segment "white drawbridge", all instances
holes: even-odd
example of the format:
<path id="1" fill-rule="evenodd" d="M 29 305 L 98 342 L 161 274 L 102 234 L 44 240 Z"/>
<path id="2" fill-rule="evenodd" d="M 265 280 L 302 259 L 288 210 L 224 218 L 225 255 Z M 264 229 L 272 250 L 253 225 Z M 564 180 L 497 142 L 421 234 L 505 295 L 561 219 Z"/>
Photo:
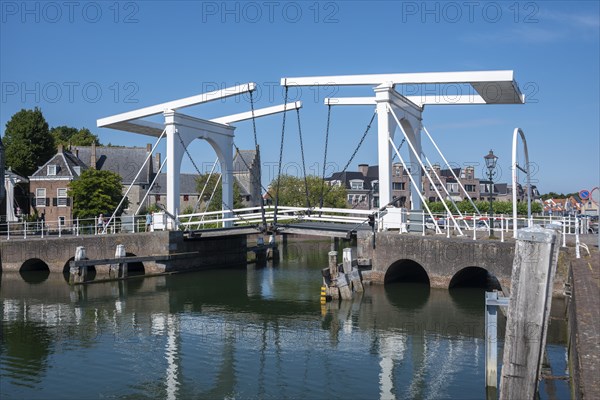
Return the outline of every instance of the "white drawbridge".
<path id="1" fill-rule="evenodd" d="M 180 192 L 180 171 L 182 159 L 189 144 L 196 139 L 204 139 L 212 146 L 221 164 L 222 178 L 222 203 L 224 207 L 224 218 L 230 216 L 233 205 L 233 178 L 234 134 L 235 127 L 230 124 L 299 108 L 303 105 L 300 101 L 255 110 L 208 120 L 184 114 L 179 109 L 255 91 L 256 83 L 245 84 L 155 105 L 100 119 L 96 122 L 98 127 L 106 127 L 161 138 L 166 135 L 167 148 L 166 152 L 167 174 L 167 213 L 176 216 L 179 210 Z M 161 113 L 164 117 L 164 124 L 155 123 L 143 119 Z M 168 229 L 175 229 L 176 222 L 171 218 L 168 222 Z M 226 222 L 224 226 L 230 226 L 231 222 Z"/>

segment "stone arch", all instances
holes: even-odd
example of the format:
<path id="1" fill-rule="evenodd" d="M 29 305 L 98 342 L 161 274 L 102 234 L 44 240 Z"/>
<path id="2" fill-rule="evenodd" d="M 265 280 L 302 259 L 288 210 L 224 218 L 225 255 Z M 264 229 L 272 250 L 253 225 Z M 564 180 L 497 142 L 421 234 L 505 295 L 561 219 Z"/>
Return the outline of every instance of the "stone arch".
<path id="1" fill-rule="evenodd" d="M 384 279 L 384 284 L 395 282 L 420 282 L 430 284 L 429 276 L 424 267 L 415 261 L 410 259 L 402 259 L 395 262 L 388 267 Z"/>
<path id="2" fill-rule="evenodd" d="M 128 263 L 127 266 L 127 270 L 128 276 L 135 275 L 144 275 L 145 273 L 145 267 L 143 263 L 144 262 L 134 262 L 132 263 Z M 137 255 L 136 254 L 128 252 L 126 252 L 126 256 L 129 257 L 134 257 Z"/>
<path id="3" fill-rule="evenodd" d="M 48 279 L 50 272 L 49 266 L 42 260 L 38 258 L 32 258 L 25 261 L 21 266 L 19 270 L 21 277 L 25 282 L 30 283 L 41 283 Z"/>
<path id="4" fill-rule="evenodd" d="M 484 268 L 476 266 L 470 266 L 461 269 L 454 274 L 450 281 L 448 289 L 451 289 L 457 287 L 475 287 L 484 288 L 487 290 L 503 290 L 497 277 Z"/>

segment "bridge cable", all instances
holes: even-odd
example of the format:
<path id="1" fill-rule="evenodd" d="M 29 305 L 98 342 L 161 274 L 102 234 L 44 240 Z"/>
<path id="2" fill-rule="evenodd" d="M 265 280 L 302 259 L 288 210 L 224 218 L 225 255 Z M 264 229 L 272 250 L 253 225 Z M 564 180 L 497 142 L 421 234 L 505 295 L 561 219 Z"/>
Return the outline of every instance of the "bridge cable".
<path id="1" fill-rule="evenodd" d="M 285 125 L 286 121 L 288 93 L 289 88 L 286 84 L 285 88 L 284 101 L 284 108 L 282 126 L 280 149 L 277 180 L 276 187 L 275 205 L 273 226 L 277 224 L 277 215 L 279 200 L 279 193 L 281 176 L 281 172 L 283 152 L 284 141 L 285 131 Z"/>
<path id="2" fill-rule="evenodd" d="M 297 108 L 297 117 L 299 137 L 301 153 L 303 173 L 304 177 L 305 192 L 306 198 L 306 206 L 309 210 L 311 208 L 309 196 L 308 182 L 306 172 L 304 152 L 302 135 L 300 115 L 300 110 L 301 109 Z"/>
<path id="3" fill-rule="evenodd" d="M 260 149 L 258 144 L 255 112 L 253 96 L 253 91 L 248 92 L 250 96 L 250 100 L 252 119 L 254 141 L 255 145 L 256 157 L 258 157 L 258 174 L 252 174 L 250 169 L 243 157 L 240 157 L 248 170 L 249 173 L 251 173 L 255 183 L 255 185 L 260 185 L 261 189 L 262 185 L 260 181 L 262 179 L 262 175 L 260 157 Z M 262 196 L 262 190 L 260 192 L 260 197 L 261 217 L 263 225 L 263 230 L 266 231 L 267 229 L 267 225 L 265 212 L 264 203 Z"/>
<path id="4" fill-rule="evenodd" d="M 403 138 L 399 146 L 398 145 L 398 149 L 399 151 L 405 142 L 407 138 Z M 352 209 L 356 209 L 360 204 L 358 201 L 352 208 Z M 392 162 L 396 156 L 396 153 L 394 153 L 392 158 Z M 389 205 L 394 203 L 398 200 L 393 200 L 392 202 L 387 205 Z"/>
<path id="5" fill-rule="evenodd" d="M 341 172 L 339 172 L 339 175 L 343 175 L 353 160 L 357 153 L 361 147 L 365 139 L 371 128 L 373 122 L 377 114 L 375 111 L 369 122 L 359 142 L 350 158 Z M 330 185 L 329 189 L 326 191 L 323 197 L 324 198 L 328 195 L 331 190 L 335 187 L 334 185 Z"/>
<path id="6" fill-rule="evenodd" d="M 177 135 L 184 150 L 186 154 L 192 163 L 198 175 L 202 175 L 202 174 L 200 170 L 191 156 L 180 135 L 178 131 L 176 131 Z M 233 208 L 228 205 L 225 201 L 221 200 L 222 205 L 226 208 L 235 216 L 236 214 Z M 246 222 L 250 225 L 255 225 L 257 224 L 253 224 L 246 220 L 238 214 L 237 213 L 237 217 L 241 220 Z"/>
<path id="7" fill-rule="evenodd" d="M 328 105 L 327 121 L 326 128 L 325 143 L 324 152 L 323 167 L 321 187 L 319 203 L 319 208 L 323 208 L 325 180 L 326 168 L 327 159 L 328 141 L 330 128 L 331 112 L 331 106 L 329 103 Z"/>
<path id="8" fill-rule="evenodd" d="M 374 120 L 377 114 L 375 111 L 369 122 L 357 146 L 354 151 L 349 160 L 346 164 L 343 170 L 339 173 L 340 175 L 344 174 L 346 170 L 352 162 L 358 151 L 361 147 L 366 137 L 370 130 Z M 336 187 L 334 185 L 330 185 L 328 189 L 325 193 L 323 197 L 324 199 L 328 195 L 330 191 Z M 311 209 L 315 207 L 313 207 L 307 211 L 307 214 L 310 214 Z M 297 218 L 296 220 L 297 222 L 303 218 Z M 294 221 L 290 222 L 293 223 Z"/>

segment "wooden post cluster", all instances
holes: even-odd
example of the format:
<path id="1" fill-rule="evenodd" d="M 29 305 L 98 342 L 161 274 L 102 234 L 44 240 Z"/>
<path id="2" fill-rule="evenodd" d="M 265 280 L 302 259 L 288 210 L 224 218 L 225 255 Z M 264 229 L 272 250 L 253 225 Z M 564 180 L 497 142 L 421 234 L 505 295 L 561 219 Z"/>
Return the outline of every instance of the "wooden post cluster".
<path id="1" fill-rule="evenodd" d="M 327 269 L 323 270 L 323 282 L 326 289 L 326 293 L 327 297 L 333 300 L 341 299 L 344 300 L 351 300 L 353 296 L 353 292 L 363 292 L 364 290 L 359 272 L 357 267 L 358 263 L 355 255 L 351 248 L 345 248 L 343 251 L 343 263 L 338 266 L 337 259 L 337 251 L 331 251 L 328 253 L 329 259 L 329 264 Z"/>

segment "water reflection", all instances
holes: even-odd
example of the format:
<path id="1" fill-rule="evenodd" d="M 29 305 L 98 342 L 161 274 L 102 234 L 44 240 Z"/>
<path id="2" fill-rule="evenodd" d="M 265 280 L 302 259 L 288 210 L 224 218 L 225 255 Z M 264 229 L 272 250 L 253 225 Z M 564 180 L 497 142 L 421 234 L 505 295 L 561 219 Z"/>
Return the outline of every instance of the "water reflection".
<path id="1" fill-rule="evenodd" d="M 2 274 L 0 284 L 0 301 L 3 333 L 0 342 L 0 373 L 2 397 L 80 398 L 85 397 L 203 398 L 247 397 L 360 398 L 479 398 L 485 397 L 483 367 L 483 291 L 474 289 L 436 290 L 425 285 L 401 283 L 367 287 L 365 293 L 343 303 L 319 304 L 320 269 L 327 263 L 326 252 L 311 251 L 311 244 L 300 243 L 277 267 L 270 264 L 263 268 L 216 270 L 70 287 L 60 274 L 51 274 L 43 283 L 29 284 L 18 274 Z M 551 328 L 549 342 L 556 341 Z"/>

